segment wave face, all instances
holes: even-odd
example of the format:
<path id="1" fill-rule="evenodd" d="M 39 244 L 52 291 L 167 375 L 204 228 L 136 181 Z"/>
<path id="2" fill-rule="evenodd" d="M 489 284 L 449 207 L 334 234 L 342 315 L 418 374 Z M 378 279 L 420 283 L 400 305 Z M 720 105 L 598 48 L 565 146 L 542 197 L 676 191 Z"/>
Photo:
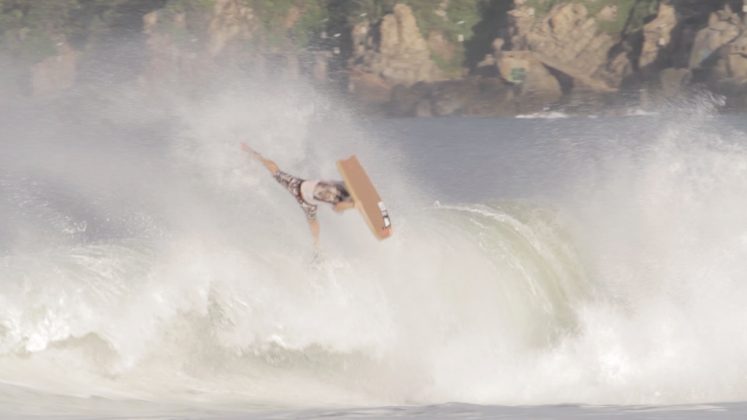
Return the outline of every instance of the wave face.
<path id="1" fill-rule="evenodd" d="M 175 96 L 149 102 L 129 92 L 56 104 L 13 104 L 0 117 L 3 135 L 0 158 L 0 382 L 44 395 L 96 396 L 212 406 L 427 403 L 457 401 L 496 404 L 548 404 L 561 403 L 664 404 L 747 399 L 747 380 L 747 282 L 747 149 L 741 139 L 744 127 L 729 118 L 712 116 L 706 104 L 693 104 L 660 117 L 535 120 L 400 120 L 359 124 L 304 87 L 290 82 L 277 87 L 246 85 L 202 99 Z M 294 174 L 335 178 L 334 160 L 355 152 L 370 170 L 393 214 L 394 237 L 377 243 L 354 212 L 338 215 L 321 208 L 322 251 L 315 255 L 300 209 L 261 167 L 239 152 L 238 141 L 246 141 Z"/>

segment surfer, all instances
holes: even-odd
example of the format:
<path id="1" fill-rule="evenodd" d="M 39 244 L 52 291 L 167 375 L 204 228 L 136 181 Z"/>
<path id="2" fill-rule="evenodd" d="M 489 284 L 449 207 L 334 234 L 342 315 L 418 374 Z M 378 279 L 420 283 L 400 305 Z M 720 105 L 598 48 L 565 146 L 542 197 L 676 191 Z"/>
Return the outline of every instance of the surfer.
<path id="1" fill-rule="evenodd" d="M 246 144 L 242 143 L 241 148 L 263 164 L 267 170 L 271 173 L 275 180 L 286 188 L 299 204 L 304 212 L 314 240 L 315 245 L 318 245 L 320 228 L 316 215 L 318 206 L 315 202 L 331 204 L 335 211 L 339 212 L 356 207 L 354 201 L 342 181 L 305 180 L 281 171 L 275 162 L 264 157 Z"/>

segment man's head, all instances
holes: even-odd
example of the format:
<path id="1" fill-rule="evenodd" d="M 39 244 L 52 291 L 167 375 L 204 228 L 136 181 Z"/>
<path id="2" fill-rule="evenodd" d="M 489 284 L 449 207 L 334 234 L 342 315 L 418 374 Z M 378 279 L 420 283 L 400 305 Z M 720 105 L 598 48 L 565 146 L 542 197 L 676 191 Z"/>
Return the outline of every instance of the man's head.
<path id="1" fill-rule="evenodd" d="M 332 204 L 334 205 L 343 202 L 348 201 L 352 202 L 352 198 L 342 182 L 338 182 L 320 181 L 314 189 L 314 198 L 320 201 Z"/>

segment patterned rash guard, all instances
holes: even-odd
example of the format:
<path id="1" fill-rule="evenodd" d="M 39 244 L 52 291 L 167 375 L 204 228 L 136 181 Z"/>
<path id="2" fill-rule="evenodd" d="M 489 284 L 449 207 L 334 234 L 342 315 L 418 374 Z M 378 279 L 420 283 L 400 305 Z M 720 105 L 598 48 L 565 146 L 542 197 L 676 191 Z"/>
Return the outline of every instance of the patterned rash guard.
<path id="1" fill-rule="evenodd" d="M 285 187 L 297 201 L 306 215 L 307 220 L 311 221 L 315 220 L 318 206 L 307 202 L 303 197 L 301 190 L 301 185 L 305 180 L 286 173 L 279 170 L 273 174 L 275 180 Z"/>

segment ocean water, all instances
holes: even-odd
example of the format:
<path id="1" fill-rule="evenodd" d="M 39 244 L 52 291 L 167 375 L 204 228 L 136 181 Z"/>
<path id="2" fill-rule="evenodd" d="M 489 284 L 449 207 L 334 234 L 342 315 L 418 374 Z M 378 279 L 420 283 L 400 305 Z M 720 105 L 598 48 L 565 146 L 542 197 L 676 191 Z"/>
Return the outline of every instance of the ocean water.
<path id="1" fill-rule="evenodd" d="M 383 418 L 738 418 L 747 415 L 747 145 L 744 117 L 716 115 L 712 98 L 702 98 L 648 113 L 623 117 L 388 119 L 372 119 L 341 110 L 338 103 L 301 86 L 244 86 L 202 97 L 177 95 L 155 99 L 127 92 L 104 96 L 85 93 L 44 103 L 4 102 L 0 114 L 0 418 Z M 290 172 L 306 177 L 336 178 L 334 160 L 356 153 L 379 188 L 392 214 L 394 236 L 383 242 L 375 241 L 355 212 L 340 214 L 320 208 L 321 248 L 315 252 L 300 209 L 258 164 L 239 152 L 244 140 Z"/>

